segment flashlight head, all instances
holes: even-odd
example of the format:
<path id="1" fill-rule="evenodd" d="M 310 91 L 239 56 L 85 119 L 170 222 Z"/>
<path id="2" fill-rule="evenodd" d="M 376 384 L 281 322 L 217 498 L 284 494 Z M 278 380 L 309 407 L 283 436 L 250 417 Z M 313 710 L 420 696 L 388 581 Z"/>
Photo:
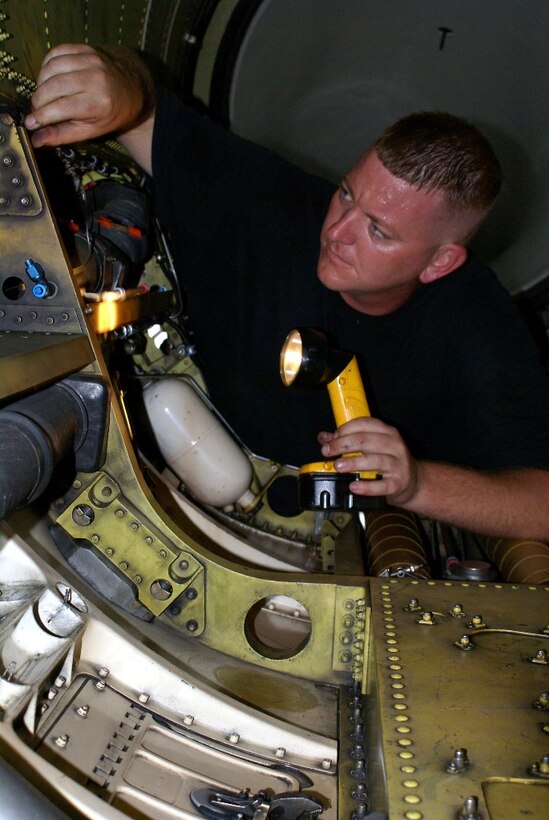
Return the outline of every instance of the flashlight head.
<path id="1" fill-rule="evenodd" d="M 352 357 L 351 354 L 338 350 L 331 346 L 325 333 L 314 328 L 305 327 L 292 330 L 285 339 L 280 355 L 280 373 L 282 381 L 286 386 L 316 386 L 326 384 L 332 380 Z"/>

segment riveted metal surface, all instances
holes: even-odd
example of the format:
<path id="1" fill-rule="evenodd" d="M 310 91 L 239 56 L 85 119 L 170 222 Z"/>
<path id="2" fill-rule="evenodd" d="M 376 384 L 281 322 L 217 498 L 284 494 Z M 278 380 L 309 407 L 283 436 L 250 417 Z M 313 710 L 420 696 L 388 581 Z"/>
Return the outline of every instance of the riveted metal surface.
<path id="1" fill-rule="evenodd" d="M 482 795 L 484 781 L 494 777 L 528 778 L 528 769 L 546 753 L 547 742 L 540 725 L 540 714 L 531 704 L 547 686 L 547 667 L 537 662 L 540 648 L 549 648 L 544 629 L 549 611 L 549 587 L 428 581 L 371 579 L 372 607 L 372 644 L 375 648 L 375 671 L 381 732 L 379 741 L 384 759 L 390 817 L 454 819 L 467 795 Z M 446 767 L 457 749 L 466 749 L 469 764 L 453 775 Z M 487 814 L 480 798 L 480 812 L 494 819 L 504 815 Z M 484 627 L 477 627 L 479 613 Z M 540 793 L 538 780 L 535 795 Z"/>

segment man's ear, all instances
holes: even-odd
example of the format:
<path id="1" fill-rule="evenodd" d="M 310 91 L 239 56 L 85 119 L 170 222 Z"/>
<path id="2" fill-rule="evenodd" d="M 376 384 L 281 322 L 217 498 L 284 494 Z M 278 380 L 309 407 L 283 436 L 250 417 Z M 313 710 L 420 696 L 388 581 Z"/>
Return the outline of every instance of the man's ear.
<path id="1" fill-rule="evenodd" d="M 465 247 L 456 243 L 447 243 L 438 247 L 433 255 L 430 262 L 420 275 L 419 279 L 421 283 L 426 284 L 433 282 L 447 275 L 459 267 L 466 261 L 467 255 L 467 251 Z"/>

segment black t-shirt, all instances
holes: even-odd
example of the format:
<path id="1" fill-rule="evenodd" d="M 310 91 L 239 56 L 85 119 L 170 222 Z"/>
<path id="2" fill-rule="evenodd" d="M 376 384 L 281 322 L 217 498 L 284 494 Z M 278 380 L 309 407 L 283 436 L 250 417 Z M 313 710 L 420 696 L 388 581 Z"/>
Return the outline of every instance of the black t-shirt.
<path id="1" fill-rule="evenodd" d="M 279 353 L 287 333 L 294 327 L 310 325 L 322 328 L 336 337 L 341 347 L 358 355 L 373 414 L 398 428 L 416 457 L 487 469 L 536 466 L 549 468 L 549 389 L 535 349 L 510 298 L 491 271 L 473 258 L 444 279 L 419 288 L 401 308 L 385 316 L 369 316 L 350 309 L 339 295 L 323 287 L 316 276 L 320 231 L 334 185 L 307 173 L 272 152 L 232 134 L 189 109 L 165 90 L 160 88 L 153 146 L 154 197 L 157 214 L 170 236 L 180 276 L 188 295 L 188 310 L 211 399 L 250 450 L 279 461 L 298 465 L 319 458 L 318 431 L 335 429 L 327 391 L 284 388 L 279 377 Z"/>

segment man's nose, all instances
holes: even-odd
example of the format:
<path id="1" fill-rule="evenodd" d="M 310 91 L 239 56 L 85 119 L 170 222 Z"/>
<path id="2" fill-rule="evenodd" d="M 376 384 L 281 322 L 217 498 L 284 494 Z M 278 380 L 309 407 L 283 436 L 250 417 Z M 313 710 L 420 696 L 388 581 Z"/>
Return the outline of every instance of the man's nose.
<path id="1" fill-rule="evenodd" d="M 325 231 L 327 238 L 331 241 L 339 241 L 350 245 L 354 240 L 355 230 L 354 226 L 355 218 L 354 208 L 341 209 L 333 214 L 329 220 Z"/>

